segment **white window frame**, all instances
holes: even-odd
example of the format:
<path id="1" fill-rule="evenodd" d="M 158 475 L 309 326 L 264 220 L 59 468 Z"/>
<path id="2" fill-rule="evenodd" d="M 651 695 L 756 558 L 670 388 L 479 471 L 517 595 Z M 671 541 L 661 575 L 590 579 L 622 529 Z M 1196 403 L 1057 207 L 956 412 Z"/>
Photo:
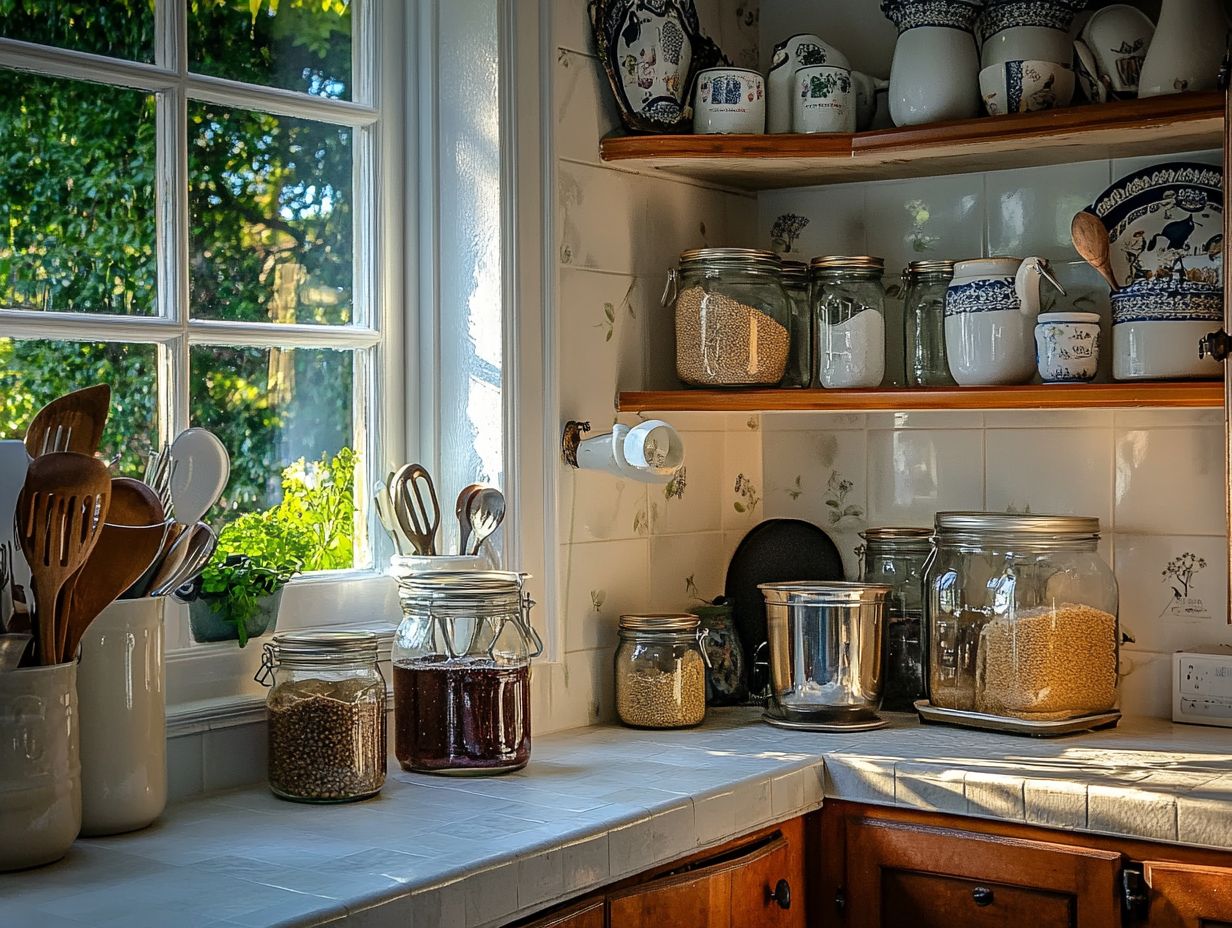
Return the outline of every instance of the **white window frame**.
<path id="1" fill-rule="evenodd" d="M 415 46 L 415 16 L 401 0 L 352 0 L 353 101 L 341 101 L 188 73 L 186 0 L 156 0 L 154 65 L 0 38 L 0 67 L 46 76 L 104 83 L 157 95 L 157 179 L 156 194 L 158 278 L 156 315 L 144 317 L 6 310 L 0 314 L 0 337 L 154 343 L 160 375 L 158 427 L 162 441 L 188 426 L 190 347 L 203 343 L 235 346 L 356 349 L 353 435 L 366 464 L 356 476 L 356 498 L 367 517 L 358 532 L 357 557 L 369 563 L 361 568 L 305 575 L 287 586 L 279 628 L 345 624 L 391 628 L 398 615 L 391 584 L 381 571 L 390 547 L 367 504 L 373 477 L 408 458 L 407 436 L 420 428 L 417 414 L 406 399 L 419 355 L 415 327 L 404 322 L 417 316 L 416 291 L 405 284 L 416 271 L 417 237 L 414 136 L 407 131 L 416 102 L 407 91 Z M 190 99 L 342 125 L 352 130 L 354 227 L 354 324 L 347 327 L 189 320 L 187 114 Z M 168 701 L 196 719 L 207 706 L 235 703 L 237 696 L 255 692 L 251 679 L 260 648 L 237 649 L 233 643 L 194 645 L 188 640 L 186 614 L 168 608 Z"/>

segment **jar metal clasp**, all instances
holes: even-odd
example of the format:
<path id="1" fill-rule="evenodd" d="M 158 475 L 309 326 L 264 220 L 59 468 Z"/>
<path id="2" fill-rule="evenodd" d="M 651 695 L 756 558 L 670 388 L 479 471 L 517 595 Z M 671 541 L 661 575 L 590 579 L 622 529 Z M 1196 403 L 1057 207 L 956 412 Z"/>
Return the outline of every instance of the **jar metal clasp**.
<path id="1" fill-rule="evenodd" d="M 661 298 L 661 305 L 666 308 L 674 304 L 678 294 L 678 270 L 672 267 L 669 271 L 664 291 Z"/>
<path id="2" fill-rule="evenodd" d="M 254 676 L 254 680 L 263 686 L 268 687 L 272 685 L 274 675 L 275 665 L 274 649 L 272 644 L 266 643 L 263 647 L 262 652 L 262 656 L 259 668 Z"/>
<path id="3" fill-rule="evenodd" d="M 704 664 L 707 669 L 712 669 L 712 664 L 705 646 L 706 641 L 710 635 L 710 628 L 700 628 L 697 633 L 696 637 L 698 645 Z"/>

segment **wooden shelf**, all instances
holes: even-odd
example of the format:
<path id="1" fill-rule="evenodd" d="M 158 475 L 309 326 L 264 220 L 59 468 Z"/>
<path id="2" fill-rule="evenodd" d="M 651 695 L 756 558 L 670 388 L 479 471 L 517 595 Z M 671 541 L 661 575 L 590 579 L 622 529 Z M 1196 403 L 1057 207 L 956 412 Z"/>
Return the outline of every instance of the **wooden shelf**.
<path id="1" fill-rule="evenodd" d="M 678 411 L 762 412 L 767 411 L 906 411 L 970 409 L 1070 409 L 1147 407 L 1168 408 L 1219 408 L 1223 406 L 1224 386 L 1221 381 L 1159 382 L 961 388 L 840 390 L 790 389 L 725 390 L 703 389 L 620 393 L 618 407 L 623 412 Z"/>
<path id="2" fill-rule="evenodd" d="M 780 135 L 656 135 L 607 137 L 600 142 L 603 161 L 657 170 L 735 188 L 754 190 L 839 182 L 974 172 L 1223 147 L 1225 98 L 1221 92 L 1201 92 L 1065 108 L 1049 111 L 848 134 Z"/>

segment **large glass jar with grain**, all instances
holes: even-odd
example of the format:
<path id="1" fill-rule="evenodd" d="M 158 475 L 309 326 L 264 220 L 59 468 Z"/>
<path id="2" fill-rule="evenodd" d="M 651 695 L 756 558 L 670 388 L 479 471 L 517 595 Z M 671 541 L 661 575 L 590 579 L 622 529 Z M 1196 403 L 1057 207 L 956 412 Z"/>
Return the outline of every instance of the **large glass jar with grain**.
<path id="1" fill-rule="evenodd" d="M 386 683 L 378 667 L 378 639 L 369 632 L 279 633 L 264 649 L 262 668 L 256 679 L 271 686 L 267 699 L 268 743 L 268 781 L 273 794 L 289 800 L 318 803 L 348 802 L 374 796 L 382 789 L 386 774 Z"/>
<path id="2" fill-rule="evenodd" d="M 937 514 L 933 550 L 926 574 L 926 606 L 929 629 L 929 701 L 934 707 L 978 712 L 1007 718 L 1038 722 L 1059 721 L 1107 712 L 1117 706 L 1119 658 L 1118 589 L 1114 574 L 1098 550 L 1100 523 L 1093 517 L 948 512 Z"/>
<path id="3" fill-rule="evenodd" d="M 619 719 L 626 725 L 639 728 L 668 729 L 693 727 L 704 721 L 706 706 L 706 671 L 708 664 L 702 645 L 698 616 L 691 614 L 639 614 L 621 616 L 619 622 L 619 642 L 614 661 L 616 701 Z"/>
<path id="4" fill-rule="evenodd" d="M 690 386 L 775 386 L 783 379 L 792 351 L 792 311 L 781 277 L 781 258 L 774 252 L 736 248 L 702 248 L 681 253 L 678 267 L 671 271 L 662 304 L 673 309 L 675 317 L 677 375 L 681 381 Z"/>

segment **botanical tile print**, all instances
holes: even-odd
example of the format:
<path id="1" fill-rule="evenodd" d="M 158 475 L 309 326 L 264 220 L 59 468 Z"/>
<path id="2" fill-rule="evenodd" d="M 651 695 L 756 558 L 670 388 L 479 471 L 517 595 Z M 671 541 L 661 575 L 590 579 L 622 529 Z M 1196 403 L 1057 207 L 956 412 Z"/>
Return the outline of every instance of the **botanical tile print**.
<path id="1" fill-rule="evenodd" d="M 595 613 L 601 613 L 603 604 L 606 599 L 606 591 L 601 589 L 596 590 L 591 590 L 590 593 L 592 608 Z"/>
<path id="2" fill-rule="evenodd" d="M 751 431 L 759 431 L 761 426 L 760 416 L 756 415 L 750 415 L 746 421 L 746 428 Z"/>
<path id="3" fill-rule="evenodd" d="M 733 506 L 736 512 L 751 515 L 755 513 L 758 505 L 762 501 L 756 485 L 741 472 L 736 479 L 734 490 L 738 498 L 734 501 Z"/>
<path id="4" fill-rule="evenodd" d="M 603 329 L 605 333 L 604 341 L 609 342 L 613 339 L 617 314 L 627 312 L 630 318 L 636 319 L 636 311 L 632 301 L 632 295 L 638 283 L 638 277 L 632 277 L 626 293 L 618 307 L 610 301 L 603 303 L 603 316 L 600 322 L 595 323 L 594 327 Z"/>
<path id="5" fill-rule="evenodd" d="M 777 216 L 770 231 L 770 238 L 775 251 L 782 253 L 792 253 L 796 241 L 810 222 L 809 218 L 793 213 L 788 213 Z"/>
<path id="6" fill-rule="evenodd" d="M 848 528 L 862 524 L 865 517 L 865 509 L 861 506 L 849 503 L 848 498 L 854 488 L 854 482 L 844 477 L 838 470 L 832 470 L 826 488 L 825 504 L 829 510 L 829 521 L 831 526 L 838 528 Z"/>
<path id="7" fill-rule="evenodd" d="M 664 487 L 664 492 L 665 500 L 680 499 L 684 498 L 685 491 L 687 484 L 687 467 L 682 465 L 675 474 Z"/>

